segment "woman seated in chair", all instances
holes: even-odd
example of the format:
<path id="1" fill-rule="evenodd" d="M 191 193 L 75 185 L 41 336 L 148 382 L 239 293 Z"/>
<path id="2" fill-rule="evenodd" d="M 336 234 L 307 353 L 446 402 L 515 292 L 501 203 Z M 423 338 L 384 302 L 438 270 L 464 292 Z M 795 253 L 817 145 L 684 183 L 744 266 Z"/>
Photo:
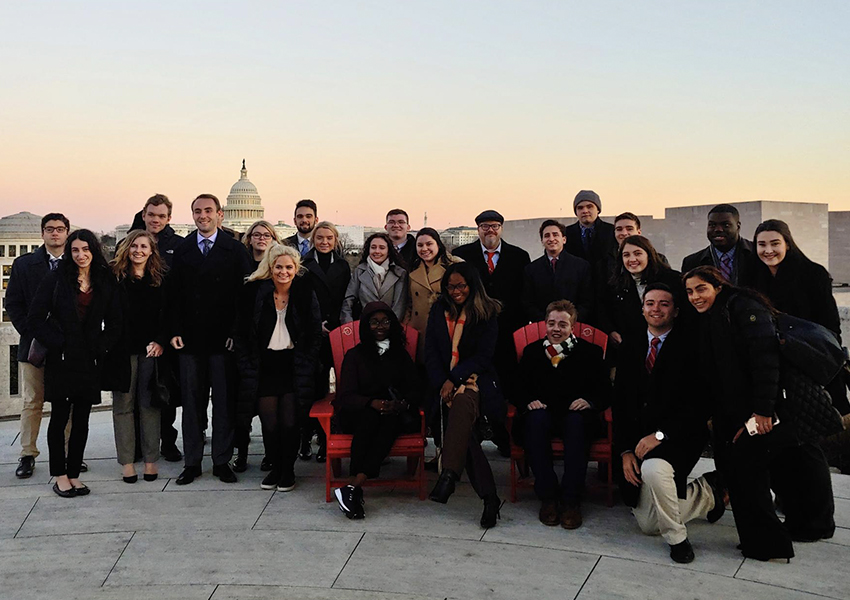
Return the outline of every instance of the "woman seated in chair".
<path id="1" fill-rule="evenodd" d="M 390 307 L 382 302 L 371 302 L 365 306 L 359 324 L 361 342 L 345 354 L 334 402 L 335 415 L 343 432 L 352 434 L 350 470 L 351 477 L 349 485 L 333 490 L 340 508 L 349 519 L 364 518 L 362 485 L 370 478 L 378 478 L 381 462 L 387 457 L 395 441 L 401 433 L 412 433 L 420 430 L 419 408 L 422 387 L 413 361 L 405 348 L 406 340 L 404 329 Z"/>
<path id="2" fill-rule="evenodd" d="M 576 529 L 583 523 L 580 508 L 581 494 L 586 476 L 589 444 L 599 423 L 598 413 L 610 404 L 611 386 L 601 347 L 576 338 L 571 332 L 576 319 L 576 309 L 570 301 L 560 300 L 549 304 L 545 312 L 546 337 L 525 347 L 519 368 L 518 418 L 514 425 L 514 431 L 524 433 L 524 446 L 527 459 L 535 478 L 534 490 L 542 503 L 539 516 L 541 522 L 551 526 L 559 524 L 566 529 Z M 559 487 L 553 464 L 551 445 L 552 436 L 562 438 L 564 447 L 564 473 Z"/>

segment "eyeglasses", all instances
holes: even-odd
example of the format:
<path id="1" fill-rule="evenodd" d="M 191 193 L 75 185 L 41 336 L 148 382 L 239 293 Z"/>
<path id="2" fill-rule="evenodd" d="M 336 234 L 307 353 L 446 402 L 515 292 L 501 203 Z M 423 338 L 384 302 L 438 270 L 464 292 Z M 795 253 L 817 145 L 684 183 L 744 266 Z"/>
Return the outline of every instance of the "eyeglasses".
<path id="1" fill-rule="evenodd" d="M 482 223 L 477 227 L 482 231 L 498 231 L 502 226 L 501 224 L 497 223 L 490 224 Z"/>
<path id="2" fill-rule="evenodd" d="M 450 284 L 446 286 L 446 290 L 450 293 L 456 291 L 461 291 L 461 292 L 465 291 L 470 288 L 465 282 L 460 284 L 456 284 L 454 285 Z"/>
<path id="3" fill-rule="evenodd" d="M 273 237 L 271 234 L 267 233 L 260 233 L 256 232 L 251 234 L 251 237 L 255 239 L 269 240 Z"/>
<path id="4" fill-rule="evenodd" d="M 389 327 L 391 325 L 391 321 L 387 318 L 382 319 L 370 319 L 368 323 L 371 328 L 385 327 Z"/>
<path id="5" fill-rule="evenodd" d="M 43 227 L 43 231 L 48 234 L 56 232 L 57 233 L 63 233 L 67 232 L 68 229 L 64 226 L 59 226 L 55 227 L 51 226 Z"/>

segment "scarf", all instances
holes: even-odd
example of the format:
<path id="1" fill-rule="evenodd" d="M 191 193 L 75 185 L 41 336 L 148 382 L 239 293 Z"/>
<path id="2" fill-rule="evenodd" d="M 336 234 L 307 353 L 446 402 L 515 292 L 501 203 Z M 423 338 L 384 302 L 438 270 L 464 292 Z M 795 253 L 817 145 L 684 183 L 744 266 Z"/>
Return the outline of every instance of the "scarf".
<path id="1" fill-rule="evenodd" d="M 380 357 L 390 348 L 390 341 L 391 340 L 387 339 L 382 341 L 376 341 L 377 351 Z"/>
<path id="2" fill-rule="evenodd" d="M 572 333 L 565 341 L 560 344 L 551 344 L 548 339 L 544 340 L 543 345 L 547 356 L 550 360 L 553 367 L 557 368 L 561 361 L 572 351 L 575 346 L 577 341 L 574 335 Z"/>
<path id="3" fill-rule="evenodd" d="M 459 352 L 459 344 L 462 337 L 464 326 L 466 322 L 466 312 L 464 307 L 457 320 L 452 320 L 448 311 L 445 312 L 445 316 L 448 330 L 451 341 L 451 355 L 450 370 L 457 366 L 460 357 Z"/>
<path id="4" fill-rule="evenodd" d="M 637 274 L 633 274 L 629 273 L 634 280 L 639 299 L 642 299 L 647 285 L 643 280 L 643 273 Z"/>
<path id="5" fill-rule="evenodd" d="M 389 259 L 385 260 L 383 264 L 376 263 L 371 257 L 367 257 L 367 263 L 373 274 L 373 281 L 377 294 L 380 295 L 380 290 L 389 269 L 390 264 Z"/>

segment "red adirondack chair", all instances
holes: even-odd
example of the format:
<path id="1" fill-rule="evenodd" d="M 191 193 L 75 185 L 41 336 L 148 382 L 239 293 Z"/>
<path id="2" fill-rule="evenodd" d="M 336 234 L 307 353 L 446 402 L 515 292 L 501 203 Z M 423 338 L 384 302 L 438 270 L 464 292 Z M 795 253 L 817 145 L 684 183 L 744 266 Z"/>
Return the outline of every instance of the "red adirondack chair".
<path id="1" fill-rule="evenodd" d="M 589 460 L 598 462 L 599 470 L 607 469 L 606 494 L 606 502 L 608 506 L 613 506 L 614 483 L 613 478 L 613 437 L 612 412 L 610 407 L 603 412 L 607 427 L 607 436 L 593 442 L 590 447 Z M 546 337 L 546 326 L 544 321 L 527 325 L 513 333 L 518 360 L 522 358 L 522 353 L 527 345 Z M 530 487 L 533 483 L 528 479 L 519 482 L 517 471 L 520 465 L 525 465 L 524 449 L 513 442 L 513 435 L 511 441 L 511 502 L 517 502 L 517 486 Z M 606 352 L 608 338 L 607 334 L 589 325 L 577 323 L 573 326 L 573 334 L 579 338 L 599 346 Z M 552 441 L 553 456 L 563 457 L 563 441 L 555 437 Z M 508 430 L 511 431 L 516 407 L 508 406 Z"/>
<path id="2" fill-rule="evenodd" d="M 331 433 L 331 420 L 334 410 L 332 405 L 333 393 L 313 404 L 309 414 L 318 420 L 327 438 L 327 459 L 325 471 L 326 489 L 326 502 L 331 502 L 331 488 L 346 484 L 347 480 L 341 476 L 341 459 L 350 458 L 352 434 Z M 391 450 L 389 456 L 407 456 L 408 477 L 401 479 L 371 479 L 366 482 L 365 486 L 392 486 L 418 489 L 420 501 L 426 498 L 426 484 L 424 468 L 425 429 L 424 412 L 420 410 L 421 422 L 421 431 L 416 434 L 404 434 L 399 436 Z M 345 353 L 359 343 L 359 321 L 345 324 L 330 332 L 330 340 L 333 356 L 335 373 L 339 376 Z M 411 327 L 406 327 L 407 349 L 411 357 L 415 360 L 419 332 Z"/>

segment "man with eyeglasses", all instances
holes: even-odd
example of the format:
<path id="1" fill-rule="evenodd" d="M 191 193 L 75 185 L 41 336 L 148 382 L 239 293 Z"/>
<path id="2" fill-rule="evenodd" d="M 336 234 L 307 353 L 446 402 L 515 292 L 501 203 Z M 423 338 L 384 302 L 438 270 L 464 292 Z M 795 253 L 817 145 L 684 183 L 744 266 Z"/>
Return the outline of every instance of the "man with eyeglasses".
<path id="1" fill-rule="evenodd" d="M 389 211 L 386 216 L 386 221 L 385 228 L 395 248 L 398 252 L 404 262 L 404 266 L 409 272 L 413 262 L 416 257 L 416 247 L 415 238 L 409 233 L 411 229 L 408 213 L 402 209 L 397 208 Z"/>
<path id="2" fill-rule="evenodd" d="M 317 205 L 312 199 L 303 199 L 296 203 L 294 218 L 294 223 L 297 229 L 297 233 L 285 239 L 284 243 L 298 249 L 303 259 L 313 247 L 311 239 L 312 233 L 318 221 L 317 216 Z"/>
<path id="3" fill-rule="evenodd" d="M 498 318 L 499 331 L 494 360 L 506 396 L 511 399 L 514 394 L 514 385 L 517 368 L 516 354 L 513 344 L 513 332 L 527 323 L 524 314 L 522 300 L 525 267 L 530 263 L 529 254 L 521 248 L 510 244 L 502 239 L 503 216 L 495 210 L 486 210 L 478 215 L 475 220 L 478 230 L 479 240 L 456 248 L 452 254 L 472 264 L 479 273 L 488 295 L 502 303 L 502 309 Z M 493 424 L 493 440 L 503 455 L 509 456 L 510 448 L 507 432 L 500 424 Z"/>
<path id="4" fill-rule="evenodd" d="M 49 213 L 42 218 L 41 225 L 43 245 L 33 252 L 19 257 L 14 261 L 5 299 L 7 312 L 13 325 L 20 335 L 18 347 L 18 361 L 21 367 L 23 406 L 21 412 L 21 423 L 20 440 L 22 449 L 16 473 L 17 478 L 28 478 L 32 476 L 36 458 L 39 454 L 36 444 L 42 418 L 44 398 L 44 368 L 31 365 L 28 358 L 34 335 L 26 327 L 27 316 L 31 302 L 40 283 L 50 271 L 57 269 L 62 258 L 70 227 L 69 221 L 62 213 Z M 70 430 L 69 426 L 66 430 L 66 441 Z"/>

